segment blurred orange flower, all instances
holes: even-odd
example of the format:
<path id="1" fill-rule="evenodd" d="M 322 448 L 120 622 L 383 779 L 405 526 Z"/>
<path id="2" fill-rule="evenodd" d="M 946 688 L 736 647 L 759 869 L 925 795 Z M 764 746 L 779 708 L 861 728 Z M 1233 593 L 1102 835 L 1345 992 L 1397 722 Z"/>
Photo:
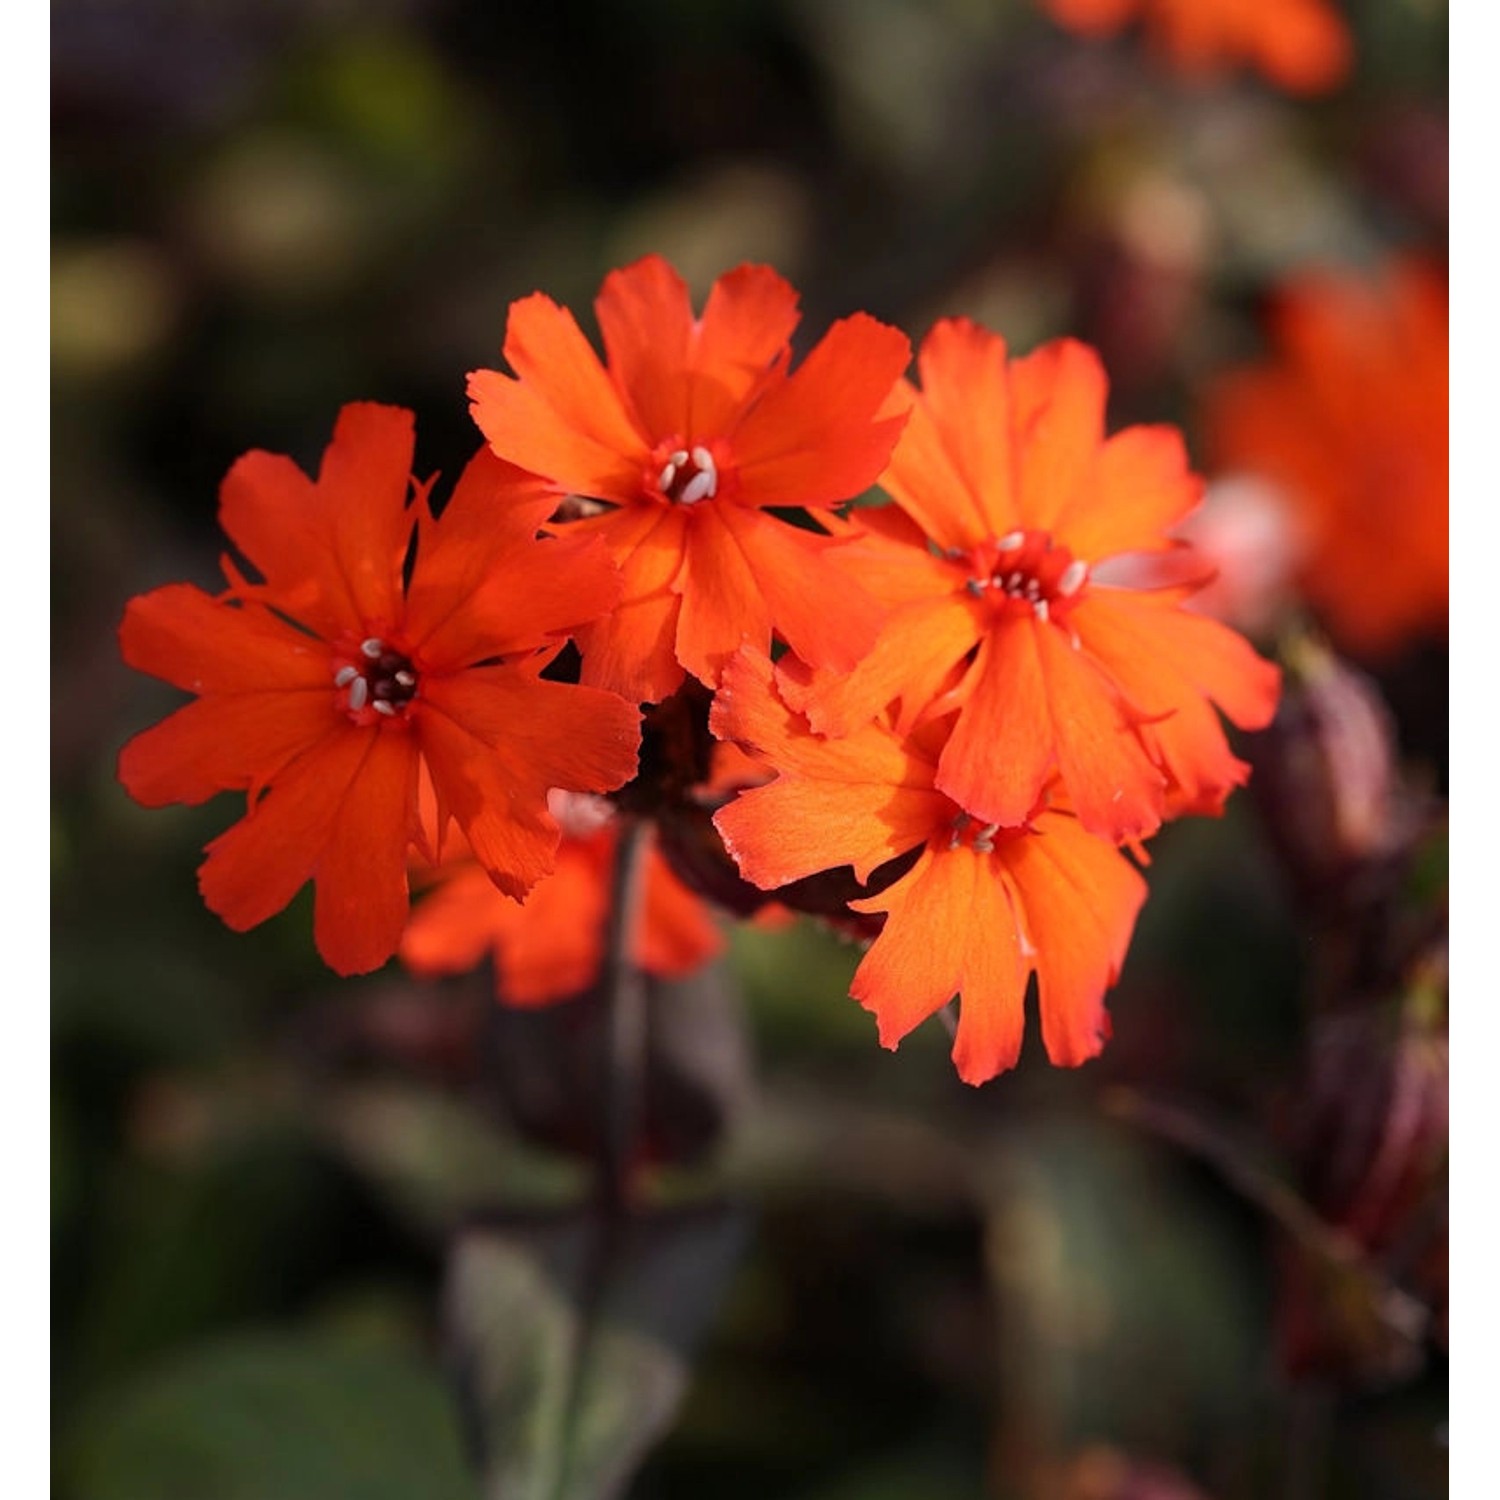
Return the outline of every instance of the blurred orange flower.
<path id="1" fill-rule="evenodd" d="M 906 336 L 860 312 L 835 324 L 792 375 L 790 338 L 800 316 L 795 291 L 769 267 L 746 265 L 718 279 L 697 318 L 681 277 L 658 256 L 609 273 L 595 305 L 608 361 L 602 365 L 569 312 L 539 292 L 511 306 L 503 353 L 515 375 L 480 369 L 468 377 L 473 417 L 497 454 L 586 501 L 600 514 L 570 523 L 602 537 L 625 579 L 620 607 L 578 633 L 584 681 L 637 701 L 659 701 L 690 674 L 712 687 L 725 658 L 745 640 L 769 650 L 773 632 L 810 662 L 846 670 L 869 648 L 880 621 L 879 607 L 837 564 L 837 541 L 777 518 L 769 507 L 802 507 L 815 518 L 871 486 L 888 459 L 904 417 L 882 407 L 910 358 Z"/>
<path id="2" fill-rule="evenodd" d="M 952 1057 L 961 1078 L 976 1085 L 1015 1065 L 1020 1053 L 1028 976 L 1036 971 L 1044 1045 L 1053 1063 L 1074 1067 L 1098 1053 L 1110 1031 L 1102 995 L 1118 976 L 1147 887 L 1138 873 L 1110 843 L 1089 834 L 1061 805 L 1038 804 L 1020 827 L 1001 829 L 970 816 L 935 785 L 945 727 L 929 723 L 905 738 L 884 721 L 868 723 L 844 739 L 822 739 L 787 704 L 784 688 L 803 667 L 792 659 L 780 669 L 744 650 L 729 662 L 712 711 L 711 728 L 764 758 L 777 779 L 745 791 L 715 815 L 715 823 L 746 879 L 769 890 L 846 863 L 862 883 L 887 860 L 919 850 L 914 864 L 888 887 L 850 905 L 856 912 L 885 915 L 884 925 L 855 973 L 850 993 L 877 1016 L 881 1043 L 889 1048 L 958 994 L 962 1000 Z"/>
<path id="3" fill-rule="evenodd" d="M 1435 270 L 1414 261 L 1397 261 L 1373 277 L 1329 271 L 1306 274 L 1280 290 L 1271 319 L 1273 358 L 1225 377 L 1209 395 L 1205 423 L 1212 457 L 1221 470 L 1257 472 L 1278 484 L 1298 523 L 1302 556 L 1299 584 L 1344 647 L 1368 655 L 1384 654 L 1421 632 L 1446 636 L 1448 603 L 1448 316 L 1446 286 Z"/>
<path id="4" fill-rule="evenodd" d="M 1061 25 L 1087 36 L 1109 36 L 1139 18 L 1151 43 L 1178 72 L 1195 76 L 1215 76 L 1240 63 L 1251 64 L 1277 85 L 1293 93 L 1314 94 L 1329 91 L 1347 78 L 1352 62 L 1352 40 L 1345 21 L 1329 0 L 1041 0 L 1044 9 Z"/>
<path id="5" fill-rule="evenodd" d="M 912 414 L 882 482 L 899 506 L 855 512 L 868 539 L 850 544 L 873 591 L 896 607 L 871 653 L 848 675 L 820 674 L 787 690 L 819 734 L 846 735 L 895 703 L 900 727 L 957 713 L 937 766 L 936 788 L 981 822 L 1013 827 L 1028 818 L 1048 782 L 1059 776 L 1082 826 L 1115 842 L 1150 835 L 1167 815 L 1216 811 L 1248 770 L 1230 751 L 1212 703 L 1243 728 L 1263 727 L 1275 710 L 1280 674 L 1225 625 L 1182 609 L 1193 583 L 1147 591 L 1102 585 L 1093 574 L 1099 563 L 1118 554 L 1187 549 L 1166 535 L 1201 499 L 1202 483 L 1189 469 L 1180 434 L 1171 427 L 1134 427 L 1105 438 L 1106 374 L 1092 349 L 1065 338 L 1011 361 L 1000 337 L 957 318 L 936 324 L 919 351 L 922 391 L 906 388 Z"/>
<path id="6" fill-rule="evenodd" d="M 375 969 L 394 953 L 408 914 L 407 850 L 426 841 L 417 818 L 418 775 L 425 765 L 437 795 L 438 829 L 455 817 L 489 877 L 517 900 L 551 870 L 560 834 L 545 802 L 549 786 L 604 792 L 635 774 L 640 712 L 615 695 L 539 679 L 570 629 L 608 606 L 619 588 L 603 550 L 585 540 L 536 538 L 556 498 L 545 486 L 481 451 L 466 469 L 439 521 L 433 521 L 424 487 L 409 506 L 414 430 L 411 412 L 364 402 L 344 407 L 316 481 L 285 457 L 257 451 L 238 460 L 221 489 L 221 524 L 264 581 L 249 584 L 226 559 L 232 589 L 217 598 L 190 584 L 169 585 L 130 601 L 119 634 L 126 663 L 199 696 L 122 748 L 118 774 L 127 791 L 143 805 L 198 804 L 227 789 L 248 792 L 247 816 L 209 844 L 198 882 L 206 904 L 236 930 L 247 930 L 280 911 L 309 879 L 315 883 L 314 936 L 325 962 L 342 975 Z M 408 584 L 402 574 L 415 527 L 421 538 Z"/>
<path id="7" fill-rule="evenodd" d="M 400 943 L 399 957 L 416 974 L 429 976 L 468 971 L 490 953 L 494 956 L 497 997 L 514 1006 L 538 1006 L 577 995 L 595 982 L 603 959 L 620 825 L 603 800 L 554 793 L 550 802 L 564 830 L 554 872 L 537 883 L 522 906 L 506 898 L 473 860 L 455 851 L 438 874 L 436 887 L 416 905 Z M 724 937 L 705 903 L 678 880 L 652 842 L 645 850 L 644 885 L 636 930 L 630 939 L 630 958 L 641 970 L 665 978 L 693 973 L 724 949 Z"/>

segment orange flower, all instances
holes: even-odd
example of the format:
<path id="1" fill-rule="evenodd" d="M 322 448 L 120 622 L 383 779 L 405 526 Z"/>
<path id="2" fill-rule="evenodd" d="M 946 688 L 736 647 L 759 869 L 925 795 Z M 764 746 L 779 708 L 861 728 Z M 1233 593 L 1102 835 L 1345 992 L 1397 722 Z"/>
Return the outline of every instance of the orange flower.
<path id="1" fill-rule="evenodd" d="M 889 1048 L 958 993 L 962 1003 L 952 1058 L 962 1079 L 976 1085 L 1015 1065 L 1021 1048 L 1027 982 L 1036 971 L 1044 1044 L 1053 1063 L 1072 1067 L 1097 1054 L 1110 1030 L 1102 996 L 1118 975 L 1146 889 L 1144 881 L 1118 851 L 1059 808 L 1039 806 L 1022 825 L 1004 830 L 973 818 L 935 785 L 944 726 L 928 724 L 905 739 L 885 722 L 867 723 L 845 739 L 824 740 L 787 706 L 788 671 L 743 651 L 728 664 L 714 707 L 710 726 L 767 758 L 778 779 L 743 793 L 715 816 L 716 825 L 746 878 L 768 890 L 845 863 L 862 883 L 886 861 L 919 850 L 913 865 L 885 890 L 850 905 L 857 911 L 885 915 L 883 928 L 856 971 L 850 993 L 877 1016 L 881 1043 Z"/>
<path id="2" fill-rule="evenodd" d="M 455 816 L 482 866 L 516 900 L 551 870 L 560 832 L 545 803 L 551 785 L 598 792 L 622 785 L 635 771 L 640 714 L 614 695 L 539 679 L 567 632 L 612 602 L 617 585 L 602 550 L 582 539 L 536 539 L 556 493 L 481 452 L 467 467 L 439 521 L 433 521 L 424 487 L 407 506 L 414 438 L 411 413 L 371 403 L 345 406 L 315 482 L 283 456 L 251 452 L 232 467 L 221 492 L 221 524 L 265 582 L 247 584 L 226 560 L 232 590 L 218 599 L 188 584 L 170 585 L 130 601 L 120 630 L 124 660 L 199 697 L 122 749 L 119 777 L 133 798 L 147 806 L 202 802 L 225 789 L 249 792 L 248 815 L 209 845 L 198 879 L 206 904 L 236 930 L 246 930 L 281 910 L 308 879 L 315 881 L 315 937 L 322 957 L 340 974 L 373 970 L 394 952 L 408 913 L 407 850 L 421 835 L 416 804 L 419 765 L 429 770 L 441 810 L 439 830 Z M 401 581 L 414 525 L 420 534 L 410 584 Z"/>
<path id="3" fill-rule="evenodd" d="M 1313 94 L 1332 90 L 1348 76 L 1352 61 L 1352 42 L 1346 22 L 1328 0 L 1041 0 L 1044 9 L 1061 25 L 1088 36 L 1109 36 L 1139 17 L 1153 45 L 1180 73 L 1201 77 L 1218 75 L 1241 61 L 1257 68 L 1270 80 L 1292 93 Z"/>
<path id="4" fill-rule="evenodd" d="M 1062 339 L 1009 363 L 1002 339 L 965 320 L 948 320 L 932 329 L 918 356 L 923 388 L 882 483 L 901 508 L 856 513 L 872 534 L 852 547 L 877 593 L 900 606 L 869 656 L 851 673 L 787 689 L 819 733 L 845 735 L 899 699 L 898 729 L 957 710 L 956 724 L 941 753 L 935 787 L 982 823 L 1011 827 L 1024 822 L 1055 775 L 1084 828 L 1117 842 L 1149 835 L 1171 813 L 1216 811 L 1248 770 L 1230 751 L 1211 702 L 1243 728 L 1263 727 L 1274 711 L 1280 674 L 1226 627 L 1180 608 L 1193 585 L 1142 591 L 1102 585 L 1093 574 L 1098 563 L 1117 554 L 1174 548 L 1165 531 L 1197 505 L 1203 486 L 1189 470 L 1179 433 L 1170 427 L 1135 427 L 1104 439 L 1106 376 L 1092 349 Z"/>
<path id="5" fill-rule="evenodd" d="M 1210 396 L 1206 415 L 1210 447 L 1218 465 L 1262 474 L 1279 484 L 1304 533 L 1300 585 L 1346 648 L 1375 656 L 1424 631 L 1446 635 L 1448 600 L 1448 317 L 1446 288 L 1434 270 L 1406 260 L 1369 279 L 1330 271 L 1305 275 L 1282 289 L 1271 324 L 1276 353 L 1272 361 L 1231 374 Z"/>
<path id="6" fill-rule="evenodd" d="M 593 984 L 602 963 L 619 827 L 607 803 L 556 793 L 550 802 L 564 832 L 553 873 L 540 880 L 522 907 L 506 899 L 472 860 L 460 858 L 447 865 L 434 891 L 416 906 L 400 943 L 400 958 L 416 974 L 428 976 L 467 971 L 493 952 L 498 998 L 515 1006 L 538 1006 L 578 994 Z M 646 847 L 641 912 L 631 943 L 631 960 L 647 973 L 670 978 L 691 973 L 722 951 L 724 938 L 704 903 L 677 879 L 652 843 Z"/>
<path id="7" fill-rule="evenodd" d="M 503 353 L 515 376 L 481 369 L 468 377 L 473 416 L 498 455 L 608 509 L 578 524 L 601 535 L 624 576 L 624 598 L 616 611 L 579 632 L 584 680 L 640 702 L 664 699 L 689 673 L 712 687 L 724 660 L 745 640 L 769 650 L 773 630 L 807 661 L 847 670 L 872 643 L 881 616 L 875 602 L 838 570 L 834 540 L 777 518 L 767 507 L 801 507 L 816 518 L 870 486 L 884 466 L 904 419 L 881 408 L 910 357 L 905 335 L 860 313 L 836 324 L 790 376 L 790 338 L 799 318 L 795 291 L 768 267 L 744 265 L 715 283 L 701 317 L 695 319 L 684 282 L 665 261 L 653 255 L 607 277 L 595 305 L 608 360 L 603 367 L 569 312 L 538 292 L 511 307 Z"/>

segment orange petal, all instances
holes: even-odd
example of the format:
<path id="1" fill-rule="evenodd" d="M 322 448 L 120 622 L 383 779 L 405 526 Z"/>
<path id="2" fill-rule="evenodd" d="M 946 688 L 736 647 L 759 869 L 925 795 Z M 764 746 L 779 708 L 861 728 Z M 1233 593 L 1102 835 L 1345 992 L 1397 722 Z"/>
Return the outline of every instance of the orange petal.
<path id="1" fill-rule="evenodd" d="M 1116 687 L 1101 667 L 1082 650 L 1074 647 L 1061 630 L 1048 624 L 1036 630 L 1051 722 L 1054 727 L 1057 763 L 1070 801 L 1085 828 L 1115 842 L 1146 837 L 1161 825 L 1166 779 L 1143 749 Z"/>
<path id="2" fill-rule="evenodd" d="M 694 335 L 694 320 L 688 289 L 679 274 L 659 255 L 649 255 L 631 265 L 608 273 L 594 305 L 608 360 L 609 371 L 619 392 L 636 414 L 638 428 L 657 442 L 676 434 L 689 437 L 689 361 Z"/>
<path id="3" fill-rule="evenodd" d="M 407 853 L 416 831 L 417 753 L 411 736 L 403 727 L 383 726 L 372 733 L 370 750 L 344 797 L 339 801 L 315 875 L 314 933 L 318 951 L 332 969 L 342 975 L 365 973 L 380 967 L 395 953 L 408 915 Z"/>
<path id="4" fill-rule="evenodd" d="M 887 464 L 906 415 L 879 416 L 911 354 L 905 335 L 861 313 L 834 324 L 792 377 L 768 390 L 731 432 L 744 503 L 759 506 L 832 506 L 854 497 L 873 484 Z"/>
<path id="5" fill-rule="evenodd" d="M 340 571 L 327 533 L 323 508 L 313 481 L 288 457 L 255 450 L 237 459 L 220 486 L 219 520 L 226 534 L 272 589 L 280 607 L 297 620 L 328 638 L 356 624 L 357 604 Z"/>
<path id="6" fill-rule="evenodd" d="M 1013 362 L 1010 371 L 1013 416 L 1019 472 L 1019 510 L 1023 526 L 1052 532 L 1059 517 L 1076 501 L 1092 471 L 1103 439 L 1107 378 L 1096 351 L 1073 339 L 1058 339 Z"/>
<path id="7" fill-rule="evenodd" d="M 353 604 L 354 616 L 345 623 L 398 621 L 402 608 L 402 570 L 415 517 L 407 510 L 415 442 L 414 416 L 409 410 L 372 403 L 351 403 L 341 410 L 330 445 L 325 451 L 317 482 L 319 508 L 336 566 Z"/>
<path id="8" fill-rule="evenodd" d="M 224 790 L 245 790 L 253 794 L 273 780 L 289 761 L 348 720 L 337 711 L 331 682 L 314 691 L 217 695 L 187 704 L 157 725 L 135 736 L 119 753 L 118 776 L 128 793 L 140 804 L 154 807 L 174 803 L 197 804 Z"/>
<path id="9" fill-rule="evenodd" d="M 844 543 L 787 523 L 760 511 L 727 504 L 718 511 L 727 542 L 738 549 L 751 573 L 775 631 L 806 664 L 848 672 L 873 646 L 887 611 L 859 585 L 855 565 L 846 563 Z M 769 650 L 769 638 L 742 632 L 739 639 Z M 828 608 L 830 594 L 837 594 L 838 608 Z"/>
<path id="10" fill-rule="evenodd" d="M 1055 534 L 1078 557 L 1090 562 L 1123 552 L 1160 550 L 1174 544 L 1164 533 L 1195 509 L 1203 496 L 1203 481 L 1190 470 L 1180 431 L 1168 426 L 1136 426 L 1110 437 L 1099 450 L 1090 483 L 1056 519 Z"/>
<path id="11" fill-rule="evenodd" d="M 652 846 L 647 855 L 644 896 L 638 928 L 632 944 L 633 961 L 646 972 L 665 977 L 677 977 L 692 973 L 723 951 L 725 938 L 706 903 L 679 880 L 661 855 Z"/>
<path id="12" fill-rule="evenodd" d="M 880 485 L 940 549 L 965 549 L 989 538 L 985 515 L 960 474 L 928 407 L 912 387 L 906 387 L 915 398 L 887 469 L 880 477 Z"/>
<path id="13" fill-rule="evenodd" d="M 812 679 L 809 690 L 800 695 L 788 690 L 788 702 L 806 713 L 813 728 L 822 735 L 845 735 L 872 719 L 897 699 L 901 700 L 903 721 L 918 716 L 942 689 L 951 671 L 975 645 L 981 631 L 973 611 L 963 599 L 950 593 L 908 606 L 892 617 L 869 654 L 850 673 L 822 672 Z"/>
<path id="14" fill-rule="evenodd" d="M 207 857 L 199 871 L 199 886 L 206 904 L 234 930 L 245 931 L 280 911 L 314 874 L 328 842 L 338 807 L 350 790 L 379 733 L 344 723 L 290 764 L 241 821 L 207 845 Z"/>
<path id="15" fill-rule="evenodd" d="M 127 665 L 193 693 L 232 693 L 305 688 L 331 689 L 332 669 L 329 648 L 257 606 L 241 606 L 218 600 L 190 584 L 173 584 L 130 600 L 118 633 L 122 654 Z"/>
<path id="16" fill-rule="evenodd" d="M 548 788 L 600 792 L 615 789 L 635 774 L 640 736 L 640 711 L 615 695 L 587 687 L 539 681 L 523 665 L 472 669 L 454 676 L 425 679 L 416 717 L 421 746 L 429 764 L 436 792 L 461 825 L 475 855 L 501 889 L 519 899 L 551 868 L 559 837 L 557 825 L 545 808 Z"/>
<path id="17" fill-rule="evenodd" d="M 637 429 L 600 362 L 570 314 L 539 292 L 512 304 L 503 354 L 518 378 L 487 370 L 471 372 L 467 384 L 473 418 L 498 456 L 554 481 L 567 491 L 626 504 L 638 499 L 651 444 Z"/>
<path id="18" fill-rule="evenodd" d="M 583 659 L 582 682 L 616 693 L 632 702 L 656 702 L 668 696 L 681 684 L 684 675 L 675 648 L 680 599 L 670 587 L 682 568 L 690 512 L 684 507 L 640 506 L 622 510 L 572 528 L 601 536 L 621 574 L 621 601 L 607 616 L 574 632 Z"/>
<path id="19" fill-rule="evenodd" d="M 603 956 L 612 837 L 588 840 L 564 840 L 558 848 L 556 870 L 538 882 L 523 905 L 502 893 L 477 865 L 461 868 L 416 908 L 402 943 L 401 956 L 416 973 L 440 974 L 470 969 L 488 950 L 494 954 L 497 997 L 510 1005 L 531 1007 L 578 995 L 596 979 Z"/>
<path id="20" fill-rule="evenodd" d="M 1234 723 L 1245 730 L 1263 728 L 1273 718 L 1280 693 L 1280 668 L 1260 657 L 1243 637 L 1216 620 L 1156 600 L 1152 595 L 1100 587 L 1081 602 L 1080 633 L 1086 630 L 1091 641 L 1113 641 L 1117 654 L 1133 656 L 1143 663 L 1156 662 L 1177 672 L 1200 693 L 1212 699 Z"/>
<path id="21" fill-rule="evenodd" d="M 936 324 L 922 344 L 918 359 L 924 402 L 963 481 L 967 499 L 971 496 L 981 519 L 980 537 L 1001 537 L 1021 523 L 1013 479 L 1015 471 L 1010 388 L 1006 367 L 1006 346 L 1001 338 L 967 319 L 946 319 Z"/>
<path id="22" fill-rule="evenodd" d="M 822 870 L 850 864 L 862 882 L 877 865 L 920 844 L 952 815 L 949 801 L 931 788 L 932 766 L 913 755 L 889 731 L 873 724 L 846 738 L 828 741 L 810 733 L 802 717 L 790 711 L 774 688 L 769 660 L 742 650 L 728 663 L 711 712 L 709 725 L 717 737 L 737 741 L 759 752 L 778 773 L 776 781 L 744 792 L 717 814 L 714 822 L 747 879 L 767 890 Z"/>
<path id="23" fill-rule="evenodd" d="M 948 809 L 945 799 L 929 791 L 833 780 L 808 780 L 784 775 L 766 786 L 745 791 L 714 816 L 714 823 L 744 877 L 760 889 L 771 890 L 820 871 L 851 865 L 862 884 L 876 867 L 920 844 Z"/>
<path id="24" fill-rule="evenodd" d="M 529 650 L 568 634 L 609 611 L 620 598 L 621 580 L 600 536 L 569 527 L 554 535 L 536 533 L 556 500 L 552 488 L 482 450 L 437 522 L 424 514 L 409 594 L 404 641 L 425 670 L 452 671 L 485 659 Z M 476 469 L 488 482 L 474 482 Z"/>
<path id="25" fill-rule="evenodd" d="M 800 318 L 797 294 L 770 266 L 744 264 L 718 279 L 710 291 L 698 332 L 690 414 L 684 433 L 690 437 L 710 437 L 727 430 L 738 411 L 788 350 L 790 338 Z"/>
<path id="26" fill-rule="evenodd" d="M 480 448 L 465 467 L 437 521 L 426 503 L 419 507 L 417 552 L 406 597 L 403 643 L 436 664 L 479 660 L 471 651 L 495 655 L 537 644 L 547 635 L 582 618 L 589 606 L 581 597 L 567 623 L 559 624 L 544 610 L 545 623 L 533 622 L 530 601 L 513 576 L 497 587 L 496 574 L 531 567 L 549 579 L 557 569 L 547 567 L 547 559 L 562 556 L 537 552 L 537 534 L 556 507 L 560 494 L 552 484 L 499 459 L 488 448 Z M 507 639 L 511 645 L 491 645 L 496 638 Z M 467 638 L 482 636 L 477 645 Z"/>
<path id="27" fill-rule="evenodd" d="M 710 687 L 715 685 L 726 660 L 744 643 L 764 652 L 770 650 L 771 613 L 754 572 L 731 526 L 728 507 L 709 504 L 689 511 L 683 566 L 673 587 L 682 599 L 675 644 L 677 659 L 687 671 Z"/>
<path id="28" fill-rule="evenodd" d="M 1039 640 L 1053 629 L 1026 618 L 1002 620 L 981 638 L 978 655 L 964 684 L 968 694 L 938 765 L 937 786 L 971 815 L 985 822 L 1008 827 L 1023 824 L 1035 807 L 1054 763 L 1054 744 L 1059 737 L 1049 705 Z"/>
<path id="29" fill-rule="evenodd" d="M 1322 0 L 1286 0 L 1285 4 L 1266 14 L 1257 26 L 1250 51 L 1267 77 L 1292 93 L 1315 94 L 1328 91 L 1347 79 L 1353 60 L 1352 38 L 1342 17 Z"/>
<path id="30" fill-rule="evenodd" d="M 886 923 L 854 975 L 850 994 L 878 1017 L 880 1044 L 890 1048 L 957 994 L 961 994 L 959 1030 L 952 1056 L 965 1082 L 981 1083 L 1010 1067 L 1018 1060 L 1024 1029 L 1025 971 L 1021 963 L 1015 916 L 1005 887 L 989 857 L 964 848 L 925 851 L 911 871 L 878 896 L 849 903 L 858 912 L 887 912 Z"/>
<path id="31" fill-rule="evenodd" d="M 523 906 L 501 893 L 478 864 L 468 863 L 445 876 L 414 906 L 397 950 L 401 961 L 411 972 L 423 978 L 470 971 L 484 959 L 510 920 L 524 924 Z"/>
<path id="32" fill-rule="evenodd" d="M 1052 1063 L 1075 1067 L 1098 1053 L 1110 1031 L 1102 997 L 1118 976 L 1147 889 L 1143 879 L 1111 844 L 1084 831 L 1075 819 L 1049 811 L 1037 818 L 1037 833 L 1008 841 L 997 851 L 1011 879 L 1034 954 L 1032 962 L 1037 971 L 1043 1040 Z"/>

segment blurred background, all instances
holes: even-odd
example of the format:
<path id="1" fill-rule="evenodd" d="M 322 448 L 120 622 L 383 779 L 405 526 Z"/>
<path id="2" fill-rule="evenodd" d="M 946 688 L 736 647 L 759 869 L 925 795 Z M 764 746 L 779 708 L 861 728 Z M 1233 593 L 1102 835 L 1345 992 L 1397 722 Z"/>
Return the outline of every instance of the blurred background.
<path id="1" fill-rule="evenodd" d="M 371 398 L 417 411 L 419 472 L 454 474 L 476 446 L 463 375 L 497 363 L 509 301 L 540 287 L 583 320 L 604 272 L 651 250 L 669 257 L 699 295 L 741 260 L 770 261 L 803 295 L 803 349 L 836 317 L 862 308 L 920 337 L 937 315 L 968 313 L 1023 350 L 1065 332 L 1097 344 L 1112 375 L 1110 422 L 1176 421 L 1212 484 L 1209 546 L 1240 593 L 1221 607 L 1288 668 L 1287 708 L 1246 753 L 1258 774 L 1221 819 L 1175 824 L 1153 843 L 1149 901 L 1112 1007 L 1115 1040 L 1082 1071 L 1051 1070 L 1033 1034 L 1019 1070 L 977 1091 L 957 1082 L 936 1020 L 888 1054 L 846 988 L 858 953 L 810 924 L 734 930 L 721 966 L 653 991 L 647 1122 L 670 1202 L 623 1255 L 616 1328 L 653 1336 L 570 1393 L 584 1430 L 624 1434 L 560 1480 L 531 1452 L 506 1495 L 623 1494 L 649 1499 L 932 1500 L 981 1495 L 1070 1500 L 1418 1499 L 1446 1494 L 1446 605 L 1377 641 L 1341 639 L 1287 498 L 1215 457 L 1212 394 L 1223 375 L 1274 359 L 1277 296 L 1309 267 L 1374 277 L 1397 256 L 1443 271 L 1447 250 L 1447 12 L 1442 0 L 1343 0 L 1354 64 L 1338 86 L 1292 96 L 1250 66 L 1190 77 L 1139 27 L 1103 39 L 1063 28 L 1037 0 L 562 0 L 547 7 L 431 0 L 56 0 L 52 8 L 52 1165 L 54 1467 L 60 1500 L 476 1498 L 466 1456 L 476 1383 L 546 1402 L 546 1381 L 485 1363 L 566 1346 L 578 1302 L 571 1212 L 589 1163 L 591 1003 L 523 1014 L 496 1007 L 490 973 L 420 984 L 398 969 L 339 983 L 316 961 L 306 900 L 245 938 L 202 909 L 192 871 L 233 807 L 143 811 L 114 782 L 118 747 L 179 700 L 119 663 L 114 631 L 128 596 L 172 580 L 217 585 L 217 482 L 240 452 L 266 447 L 314 469 L 341 403 Z M 476 1353 L 442 1330 L 488 1319 L 517 1335 Z M 627 1421 L 610 1405 L 622 1384 L 643 1393 Z"/>

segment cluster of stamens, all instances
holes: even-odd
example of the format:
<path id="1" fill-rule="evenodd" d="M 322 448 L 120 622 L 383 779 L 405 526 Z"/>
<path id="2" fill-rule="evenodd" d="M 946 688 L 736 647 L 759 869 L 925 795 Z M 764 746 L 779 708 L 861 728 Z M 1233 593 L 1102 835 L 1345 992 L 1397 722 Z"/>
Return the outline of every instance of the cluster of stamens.
<path id="1" fill-rule="evenodd" d="M 1039 620 L 1046 623 L 1058 608 L 1076 599 L 1088 578 L 1090 568 L 1084 560 L 1074 558 L 1068 548 L 1055 544 L 1046 532 L 1016 530 L 976 548 L 951 550 L 947 555 L 953 560 L 967 562 L 973 571 L 965 581 L 965 588 L 975 598 L 998 595 L 1027 605 Z"/>
<path id="2" fill-rule="evenodd" d="M 715 461 L 707 448 L 700 445 L 690 449 L 677 449 L 670 453 L 657 478 L 658 488 L 666 498 L 678 504 L 691 505 L 714 496 L 718 488 L 719 476 Z"/>
<path id="3" fill-rule="evenodd" d="M 965 843 L 977 853 L 986 854 L 994 851 L 996 837 L 1000 831 L 1000 825 L 995 823 L 978 824 L 968 813 L 960 811 L 955 816 L 952 823 L 948 846 L 950 851 L 957 849 Z"/>
<path id="4" fill-rule="evenodd" d="M 360 642 L 357 654 L 360 662 L 342 665 L 334 675 L 335 686 L 347 692 L 347 707 L 352 716 L 361 717 L 368 711 L 392 718 L 414 698 L 418 679 L 408 658 L 376 637 L 370 637 Z"/>

